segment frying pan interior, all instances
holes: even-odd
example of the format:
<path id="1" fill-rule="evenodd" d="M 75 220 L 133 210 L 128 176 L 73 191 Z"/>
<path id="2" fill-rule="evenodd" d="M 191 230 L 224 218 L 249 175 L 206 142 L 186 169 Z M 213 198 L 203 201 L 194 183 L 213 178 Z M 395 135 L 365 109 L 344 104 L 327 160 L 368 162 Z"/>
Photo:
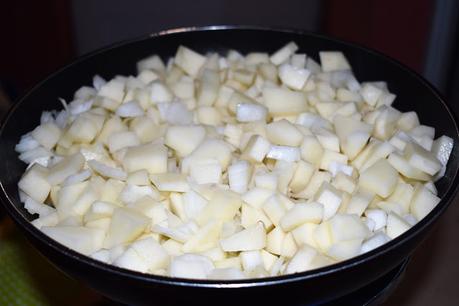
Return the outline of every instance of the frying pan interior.
<path id="1" fill-rule="evenodd" d="M 14 147 L 22 135 L 30 131 L 38 125 L 42 111 L 62 108 L 58 96 L 70 102 L 75 91 L 83 85 L 91 85 L 93 76 L 97 73 L 108 80 L 118 74 L 125 75 L 135 74 L 136 61 L 152 54 L 158 54 L 165 60 L 174 55 L 178 45 L 185 45 L 201 53 L 214 52 L 225 54 L 230 48 L 245 53 L 254 51 L 273 52 L 289 41 L 295 41 L 302 52 L 318 60 L 318 52 L 324 50 L 340 50 L 346 55 L 359 81 L 386 81 L 391 92 L 397 95 L 395 107 L 403 111 L 416 110 L 422 123 L 436 128 L 436 136 L 446 134 L 458 142 L 458 131 L 453 115 L 436 91 L 425 80 L 396 62 L 376 52 L 351 44 L 317 35 L 293 31 L 284 31 L 256 28 L 224 27 L 211 27 L 181 31 L 172 31 L 122 44 L 112 46 L 84 57 L 57 72 L 35 87 L 16 104 L 3 123 L 0 141 L 0 179 L 3 190 L 2 199 L 8 212 L 37 248 L 64 272 L 85 282 L 114 299 L 128 303 L 144 304 L 152 294 L 161 297 L 167 296 L 168 301 L 188 300 L 188 294 L 194 297 L 214 296 L 230 302 L 237 297 L 257 295 L 263 301 L 274 301 L 280 296 L 288 295 L 282 301 L 318 302 L 345 294 L 362 286 L 389 271 L 409 255 L 425 236 L 433 223 L 452 200 L 457 186 L 458 149 L 456 144 L 450 159 L 445 177 L 436 183 L 442 201 L 428 217 L 402 236 L 373 252 L 328 268 L 269 280 L 251 280 L 243 282 L 196 282 L 141 275 L 94 261 L 78 254 L 50 240 L 28 223 L 32 217 L 23 208 L 18 197 L 17 183 L 26 166 L 18 159 Z"/>

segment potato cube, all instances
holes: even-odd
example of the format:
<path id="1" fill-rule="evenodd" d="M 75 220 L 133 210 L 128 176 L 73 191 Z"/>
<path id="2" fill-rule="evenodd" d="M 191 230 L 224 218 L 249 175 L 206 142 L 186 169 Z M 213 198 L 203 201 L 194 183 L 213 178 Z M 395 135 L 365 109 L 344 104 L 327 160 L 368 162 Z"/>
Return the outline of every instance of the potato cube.
<path id="1" fill-rule="evenodd" d="M 168 161 L 167 148 L 162 145 L 158 144 L 147 144 L 128 148 L 122 162 L 124 169 L 128 172 L 132 172 L 140 170 L 145 169 L 151 174 L 163 173 L 167 172 L 167 165 Z"/>
<path id="2" fill-rule="evenodd" d="M 302 142 L 303 138 L 303 134 L 291 123 L 284 119 L 277 121 L 271 123 L 266 126 L 266 131 L 268 140 L 273 144 L 277 145 L 292 146 L 299 146 Z"/>
<path id="3" fill-rule="evenodd" d="M 320 223 L 324 215 L 324 207 L 321 203 L 313 202 L 311 203 L 297 203 L 292 209 L 288 210 L 280 220 L 280 225 L 284 231 L 288 232 L 293 230 L 297 227 L 303 224 L 308 223 Z"/>
<path id="4" fill-rule="evenodd" d="M 205 64 L 206 58 L 200 54 L 188 48 L 183 46 L 179 46 L 174 60 L 175 64 L 185 71 L 189 75 L 193 77 L 197 76 L 202 66 Z"/>
<path id="5" fill-rule="evenodd" d="M 54 123 L 53 122 L 49 122 L 38 126 L 38 127 L 33 130 L 31 134 L 34 139 L 44 147 L 48 149 L 52 149 L 55 146 L 59 139 L 62 133 L 61 129 Z"/>
<path id="6" fill-rule="evenodd" d="M 19 189 L 25 193 L 34 200 L 40 203 L 44 203 L 48 196 L 51 190 L 51 185 L 47 179 L 48 173 L 48 169 L 38 164 L 35 164 L 27 170 L 20 180 L 18 184 Z"/>
<path id="7" fill-rule="evenodd" d="M 386 159 L 380 159 L 380 160 L 367 169 L 361 173 L 359 180 L 359 186 L 360 186 L 382 197 L 387 197 L 394 191 L 396 186 L 398 182 L 398 174 L 397 172 Z"/>
<path id="8" fill-rule="evenodd" d="M 427 215 L 431 212 L 440 201 L 440 198 L 438 197 L 421 184 L 417 184 L 414 190 L 413 196 L 411 200 L 410 207 L 410 212 L 419 220 L 423 219 Z"/>
<path id="9" fill-rule="evenodd" d="M 224 239 L 220 240 L 220 244 L 223 250 L 226 252 L 244 251 L 259 250 L 263 249 L 266 245 L 266 234 L 265 229 L 262 223 L 259 223 L 255 225 L 238 232 L 231 236 Z"/>
<path id="10" fill-rule="evenodd" d="M 351 68 L 346 58 L 342 52 L 336 51 L 320 51 L 319 54 L 322 70 L 325 72 L 337 71 L 346 70 L 350 70 Z"/>
<path id="11" fill-rule="evenodd" d="M 265 87 L 262 91 L 265 106 L 268 108 L 270 114 L 275 115 L 282 115 L 297 114 L 303 112 L 307 110 L 307 102 L 305 94 L 302 92 L 292 91 L 288 89 L 272 87 Z"/>

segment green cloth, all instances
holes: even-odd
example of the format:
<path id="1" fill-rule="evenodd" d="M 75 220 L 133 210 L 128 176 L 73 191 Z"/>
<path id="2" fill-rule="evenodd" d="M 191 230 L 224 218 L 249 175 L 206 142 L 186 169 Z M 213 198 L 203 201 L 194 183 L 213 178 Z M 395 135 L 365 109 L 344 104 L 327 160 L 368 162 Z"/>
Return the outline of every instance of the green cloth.
<path id="1" fill-rule="evenodd" d="M 72 280 L 52 266 L 43 256 L 36 251 L 16 229 L 11 229 L 7 234 L 0 238 L 0 306 L 6 305 L 11 306 L 26 306 L 31 305 L 35 306 L 74 305 L 76 300 L 81 300 L 81 293 L 86 289 L 77 282 Z"/>

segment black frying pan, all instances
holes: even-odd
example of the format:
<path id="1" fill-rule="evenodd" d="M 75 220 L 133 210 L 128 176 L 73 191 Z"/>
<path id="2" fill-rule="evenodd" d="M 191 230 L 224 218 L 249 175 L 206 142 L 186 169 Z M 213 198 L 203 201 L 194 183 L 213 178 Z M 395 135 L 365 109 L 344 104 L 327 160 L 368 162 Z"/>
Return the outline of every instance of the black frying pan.
<path id="1" fill-rule="evenodd" d="M 2 189 L 1 197 L 8 213 L 31 241 L 50 261 L 70 276 L 80 280 L 114 300 L 130 304 L 153 304 L 160 305 L 177 303 L 208 304 L 245 304 L 251 301 L 258 304 L 279 302 L 285 305 L 319 303 L 333 299 L 360 288 L 385 274 L 403 261 L 427 235 L 435 222 L 453 200 L 457 189 L 458 179 L 458 126 L 451 111 L 434 88 L 420 76 L 388 57 L 356 45 L 314 34 L 297 31 L 247 27 L 219 26 L 211 27 L 171 30 L 133 41 L 112 46 L 83 57 L 47 78 L 17 102 L 4 120 L 0 133 L 0 181 Z M 337 264 L 312 271 L 279 277 L 233 281 L 210 281 L 173 278 L 142 274 L 102 263 L 75 252 L 47 237 L 29 223 L 32 217 L 24 209 L 18 198 L 17 183 L 26 166 L 18 158 L 14 148 L 21 135 L 31 130 L 39 124 L 40 113 L 44 110 L 61 109 L 58 96 L 70 101 L 74 93 L 81 85 L 90 85 L 93 75 L 98 74 L 109 79 L 118 74 L 134 74 L 136 61 L 154 53 L 160 55 L 165 59 L 174 55 L 178 45 L 182 44 L 201 52 L 216 51 L 224 54 L 228 49 L 233 48 L 245 53 L 253 51 L 273 52 L 292 39 L 298 44 L 301 51 L 317 59 L 320 50 L 339 50 L 344 52 L 351 64 L 357 78 L 361 81 L 387 80 L 390 90 L 398 95 L 394 106 L 403 111 L 416 110 L 422 123 L 436 127 L 437 136 L 444 134 L 453 138 L 456 143 L 444 177 L 436 184 L 442 201 L 428 216 L 404 234 L 377 249 L 365 254 Z"/>

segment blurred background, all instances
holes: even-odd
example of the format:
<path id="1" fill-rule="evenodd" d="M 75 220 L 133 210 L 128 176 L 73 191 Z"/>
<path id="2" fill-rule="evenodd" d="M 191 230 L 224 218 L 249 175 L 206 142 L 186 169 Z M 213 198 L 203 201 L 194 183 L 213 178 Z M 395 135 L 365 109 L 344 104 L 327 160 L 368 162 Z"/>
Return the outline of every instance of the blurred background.
<path id="1" fill-rule="evenodd" d="M 437 87 L 457 113 L 459 109 L 459 49 L 458 22 L 459 2 L 451 0 L 436 1 L 432 0 L 403 1 L 389 0 L 308 0 L 257 1 L 243 0 L 199 0 L 191 1 L 169 0 L 132 0 L 128 1 L 114 0 L 60 0 L 34 1 L 0 1 L 0 114 L 4 113 L 15 99 L 22 95 L 27 89 L 50 73 L 81 55 L 112 43 L 171 28 L 199 25 L 226 24 L 267 25 L 278 27 L 302 29 L 325 34 L 354 42 L 380 51 L 398 60 L 424 76 Z M 459 275 L 459 247 L 455 242 L 455 234 L 459 228 L 459 204 L 455 203 L 442 218 L 434 232 L 416 252 L 402 282 L 386 305 L 459 305 L 459 281 L 455 276 Z M 98 296 L 79 284 L 77 294 L 82 296 L 75 305 L 92 305 L 88 300 L 99 301 Z M 0 223 L 0 252 L 2 248 L 2 239 L 15 228 L 3 217 L 3 230 Z M 49 301 L 58 305 L 55 295 Z M 55 273 L 54 280 L 62 278 L 61 274 Z M 42 265 L 49 265 L 43 260 Z"/>

